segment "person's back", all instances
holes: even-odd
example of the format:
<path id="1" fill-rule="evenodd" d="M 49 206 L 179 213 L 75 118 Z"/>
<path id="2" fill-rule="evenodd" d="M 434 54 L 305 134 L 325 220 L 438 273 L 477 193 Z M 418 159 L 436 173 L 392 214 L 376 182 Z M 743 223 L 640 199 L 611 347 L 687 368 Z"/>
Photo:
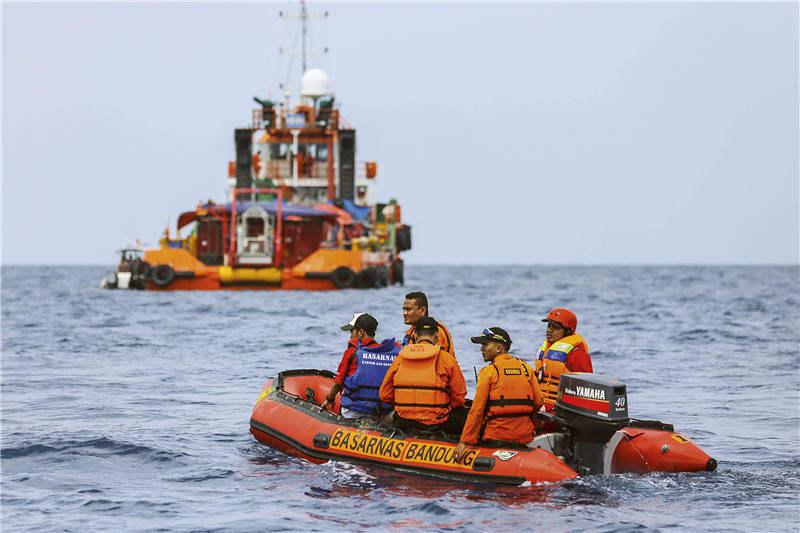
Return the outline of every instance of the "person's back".
<path id="1" fill-rule="evenodd" d="M 446 361 L 438 361 L 445 354 L 450 355 L 437 345 L 422 343 L 407 345 L 398 355 L 403 359 L 393 377 L 393 385 L 395 393 L 394 402 L 396 413 L 402 417 L 429 425 L 442 423 L 450 412 L 450 396 L 448 367 L 452 368 L 452 364 L 448 365 Z"/>
<path id="2" fill-rule="evenodd" d="M 525 444 L 533 438 L 534 428 L 532 416 L 543 403 L 543 399 L 531 366 L 510 354 L 504 354 L 495 358 L 492 364 L 483 369 L 479 381 L 483 378 L 488 385 L 489 389 L 485 412 L 484 425 L 480 436 L 480 440 L 510 441 Z"/>
<path id="3" fill-rule="evenodd" d="M 420 320 L 420 342 L 403 348 L 386 374 L 380 389 L 380 399 L 384 402 L 394 404 L 397 425 L 403 427 L 403 421 L 413 422 L 405 427 L 421 429 L 435 429 L 452 430 L 456 426 L 463 423 L 463 418 L 467 413 L 459 411 L 460 420 L 453 419 L 453 428 L 449 426 L 454 409 L 463 408 L 466 394 L 466 383 L 456 360 L 452 355 L 433 342 L 436 334 L 436 322 L 428 317 Z"/>
<path id="4" fill-rule="evenodd" d="M 359 413 L 379 415 L 391 411 L 391 405 L 380 402 L 378 392 L 387 371 L 398 354 L 400 349 L 394 338 L 389 338 L 379 343 L 373 342 L 366 345 L 359 345 L 354 355 L 356 366 L 356 371 L 344 379 L 341 401 L 341 407 Z"/>
<path id="5" fill-rule="evenodd" d="M 548 323 L 545 339 L 537 352 L 535 364 L 535 369 L 547 409 L 552 410 L 557 399 L 561 374 L 571 372 L 593 372 L 593 367 L 588 345 L 582 336 L 576 332 L 577 318 L 573 312 L 564 308 L 556 308 L 551 310 L 543 321 Z"/>

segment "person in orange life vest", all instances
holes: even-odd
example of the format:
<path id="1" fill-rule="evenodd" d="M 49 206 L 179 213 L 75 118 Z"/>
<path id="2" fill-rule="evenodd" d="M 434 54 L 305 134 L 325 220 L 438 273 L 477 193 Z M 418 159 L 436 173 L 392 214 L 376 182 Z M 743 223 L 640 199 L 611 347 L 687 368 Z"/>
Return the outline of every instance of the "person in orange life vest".
<path id="1" fill-rule="evenodd" d="M 311 156 L 307 153 L 305 146 L 300 146 L 296 157 L 297 163 L 298 172 L 298 176 L 303 177 L 309 177 L 311 173 L 311 169 L 313 164 L 313 160 Z"/>
<path id="2" fill-rule="evenodd" d="M 404 347 L 387 372 L 379 391 L 381 401 L 394 405 L 394 424 L 397 428 L 428 431 L 440 430 L 455 435 L 460 434 L 467 412 L 465 408 L 466 385 L 464 377 L 455 358 L 436 343 L 439 330 L 437 321 L 430 317 L 422 317 L 416 323 L 417 342 Z"/>
<path id="3" fill-rule="evenodd" d="M 340 330 L 350 332 L 350 339 L 339 363 L 334 383 L 321 407 L 323 409 L 335 403 L 336 396 L 344 387 L 345 379 L 355 374 L 357 370 L 357 363 L 356 352 L 359 347 L 375 348 L 380 346 L 374 339 L 378 323 L 377 319 L 366 313 L 356 313 L 348 323 L 341 326 Z M 341 406 L 341 415 L 346 418 L 353 418 L 366 416 L 367 415 Z"/>
<path id="4" fill-rule="evenodd" d="M 581 335 L 576 332 L 577 324 L 577 317 L 571 310 L 564 308 L 553 308 L 542 321 L 548 323 L 545 338 L 537 353 L 535 364 L 536 373 L 544 398 L 546 411 L 553 411 L 558 394 L 561 374 L 571 372 L 593 372 L 593 368 L 588 345 Z"/>
<path id="5" fill-rule="evenodd" d="M 535 432 L 533 421 L 534 414 L 543 406 L 543 400 L 533 368 L 527 363 L 513 356 L 508 353 L 512 342 L 508 333 L 500 327 L 492 327 L 483 330 L 482 335 L 471 337 L 471 341 L 481 345 L 481 353 L 485 361 L 490 363 L 482 369 L 479 375 L 474 399 L 458 444 L 454 453 L 457 463 L 465 452 L 467 445 L 475 445 L 480 441 L 491 444 L 507 442 L 526 444 L 532 440 Z"/>
<path id="6" fill-rule="evenodd" d="M 426 295 L 422 292 L 411 292 L 405 296 L 402 309 L 403 311 L 403 319 L 405 324 L 411 326 L 407 331 L 403 339 L 402 345 L 405 346 L 417 342 L 416 325 L 419 319 L 423 317 L 428 317 L 428 301 Z M 455 352 L 451 334 L 445 326 L 437 321 L 438 328 L 437 337 L 437 343 L 446 351 L 455 357 Z"/>

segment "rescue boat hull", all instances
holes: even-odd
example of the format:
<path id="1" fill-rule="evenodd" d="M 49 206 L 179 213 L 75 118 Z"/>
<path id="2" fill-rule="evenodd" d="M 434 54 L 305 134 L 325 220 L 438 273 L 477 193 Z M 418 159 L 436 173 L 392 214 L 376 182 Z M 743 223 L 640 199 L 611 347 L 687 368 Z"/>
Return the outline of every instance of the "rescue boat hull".
<path id="1" fill-rule="evenodd" d="M 311 370 L 291 370 L 280 373 L 277 378 L 266 382 L 250 418 L 250 431 L 259 442 L 293 456 L 318 464 L 333 460 L 375 465 L 442 478 L 507 485 L 559 481 L 590 473 L 615 474 L 619 473 L 688 472 L 710 471 L 716 469 L 716 462 L 688 437 L 673 431 L 672 426 L 658 422 L 631 420 L 630 425 L 617 430 L 606 443 L 577 443 L 569 430 L 540 434 L 528 447 L 509 444 L 505 447 L 470 446 L 462 463 L 456 463 L 453 456 L 456 440 L 443 434 L 417 434 L 384 427 L 369 418 L 356 421 L 339 416 L 339 399 L 330 411 L 321 409 L 320 400 L 326 397 L 333 383 L 333 374 L 327 371 Z M 597 466 L 587 469 L 588 459 Z"/>
<path id="2" fill-rule="evenodd" d="M 525 483 L 555 482 L 576 477 L 577 473 L 548 451 L 521 447 L 496 448 L 470 446 L 460 464 L 454 460 L 453 455 L 457 442 L 442 435 L 407 434 L 398 430 L 386 429 L 370 421 L 355 422 L 320 408 L 314 400 L 325 397 L 334 380 L 332 374 L 318 371 L 292 371 L 279 375 L 280 384 L 268 383 L 251 416 L 250 431 L 258 441 L 288 454 L 318 464 L 333 460 L 383 466 L 401 471 L 454 480 L 505 485 L 519 485 Z M 296 372 L 315 372 L 314 376 L 298 374 Z"/>

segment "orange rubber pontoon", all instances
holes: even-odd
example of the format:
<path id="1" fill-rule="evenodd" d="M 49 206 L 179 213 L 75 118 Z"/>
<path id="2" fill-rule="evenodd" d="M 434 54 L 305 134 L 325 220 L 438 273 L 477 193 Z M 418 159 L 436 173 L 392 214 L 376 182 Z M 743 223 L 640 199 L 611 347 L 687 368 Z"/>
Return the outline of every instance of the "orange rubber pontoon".
<path id="1" fill-rule="evenodd" d="M 461 464 L 455 462 L 452 455 L 457 441 L 442 435 L 423 435 L 382 428 L 373 422 L 362 419 L 360 423 L 337 416 L 339 408 L 338 400 L 333 412 L 321 410 L 316 400 L 325 398 L 333 382 L 333 373 L 306 369 L 282 372 L 276 379 L 267 382 L 251 416 L 250 431 L 258 441 L 289 454 L 318 464 L 332 460 L 375 465 L 442 478 L 509 485 L 518 485 L 528 482 L 553 482 L 576 477 L 577 473 L 550 452 L 542 449 L 527 449 L 519 447 L 495 448 L 471 446 Z"/>
<path id="2" fill-rule="evenodd" d="M 544 415 L 549 421 L 563 429 L 537 436 L 529 447 L 510 444 L 506 447 L 470 446 L 463 464 L 454 463 L 452 456 L 457 438 L 440 434 L 416 433 L 384 428 L 368 418 L 357 421 L 340 417 L 338 399 L 331 412 L 322 410 L 319 405 L 333 385 L 333 374 L 327 371 L 311 370 L 289 370 L 267 382 L 251 416 L 250 431 L 259 442 L 317 464 L 331 460 L 378 465 L 399 470 L 445 478 L 510 485 L 558 481 L 575 477 L 579 474 L 645 473 L 658 471 L 671 472 L 690 472 L 714 470 L 717 462 L 686 437 L 673 431 L 672 426 L 654 421 L 627 420 L 623 423 L 614 422 L 598 426 L 598 422 L 580 414 L 561 412 L 565 417 Z M 600 390 L 604 382 L 600 376 L 580 375 L 581 382 L 595 383 L 595 391 Z M 595 397 L 598 393 L 584 387 L 577 390 Z M 568 376 L 563 382 L 570 391 Z"/>

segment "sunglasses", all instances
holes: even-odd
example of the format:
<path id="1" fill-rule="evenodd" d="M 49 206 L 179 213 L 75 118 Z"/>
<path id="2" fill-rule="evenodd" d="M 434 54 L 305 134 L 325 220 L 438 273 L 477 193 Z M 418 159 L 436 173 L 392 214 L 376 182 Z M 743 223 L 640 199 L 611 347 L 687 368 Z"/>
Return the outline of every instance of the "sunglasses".
<path id="1" fill-rule="evenodd" d="M 508 343 L 508 340 L 490 330 L 490 329 L 487 328 L 483 330 L 482 335 L 483 335 L 493 340 L 499 341 L 500 342 L 506 344 Z"/>

